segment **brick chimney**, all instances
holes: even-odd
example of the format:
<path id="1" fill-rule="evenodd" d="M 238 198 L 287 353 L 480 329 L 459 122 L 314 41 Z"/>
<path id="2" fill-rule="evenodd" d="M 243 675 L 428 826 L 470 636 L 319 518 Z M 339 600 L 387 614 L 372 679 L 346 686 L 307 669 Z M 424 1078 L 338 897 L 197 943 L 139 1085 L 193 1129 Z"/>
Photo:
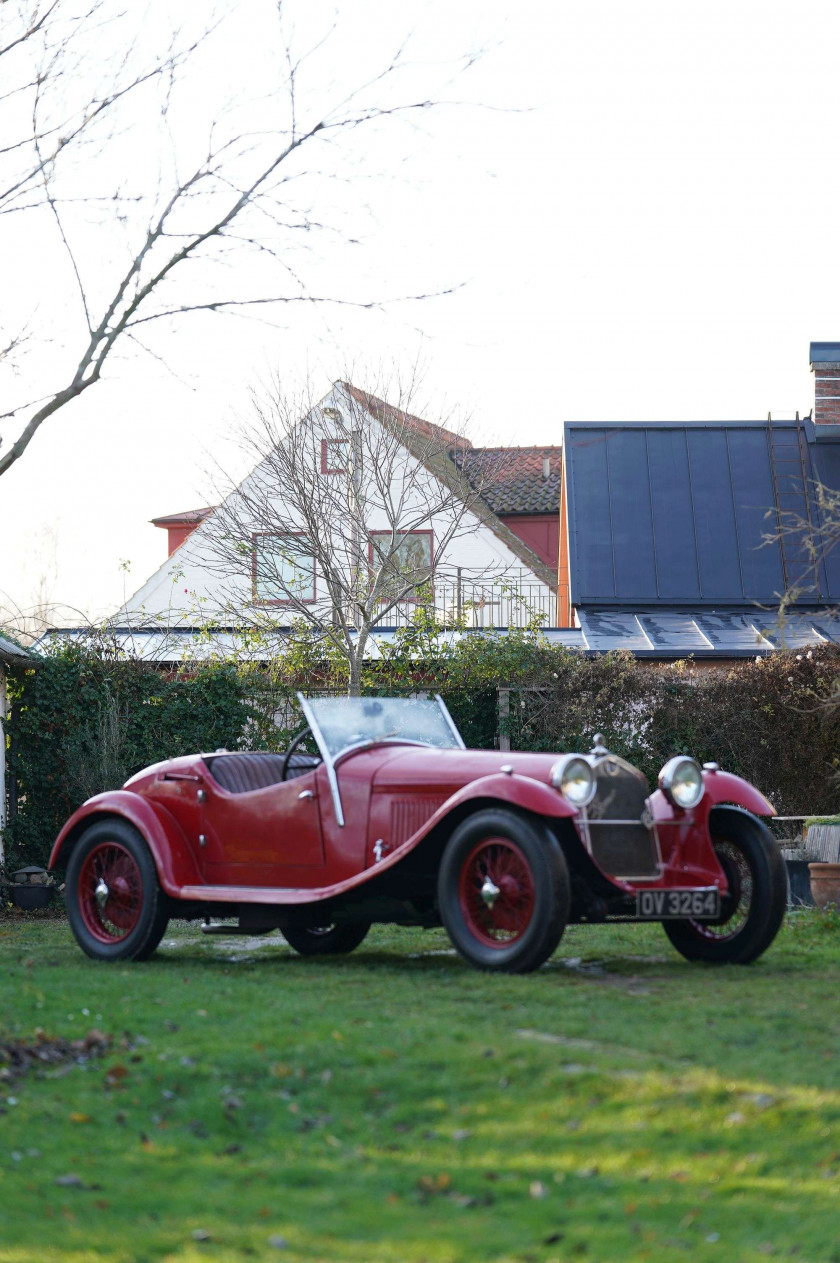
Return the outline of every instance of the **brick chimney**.
<path id="1" fill-rule="evenodd" d="M 810 347 L 810 361 L 814 377 L 815 395 L 813 419 L 816 426 L 840 426 L 840 342 L 811 342 Z"/>

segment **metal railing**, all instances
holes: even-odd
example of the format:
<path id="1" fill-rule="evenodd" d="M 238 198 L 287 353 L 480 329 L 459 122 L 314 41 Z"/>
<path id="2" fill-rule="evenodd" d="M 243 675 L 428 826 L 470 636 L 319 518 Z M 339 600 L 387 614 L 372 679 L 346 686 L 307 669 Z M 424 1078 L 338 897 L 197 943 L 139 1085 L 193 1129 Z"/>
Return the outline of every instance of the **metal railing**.
<path id="1" fill-rule="evenodd" d="M 426 607 L 442 627 L 493 628 L 511 627 L 522 628 L 535 621 L 542 627 L 557 626 L 558 606 L 556 593 L 534 579 L 532 572 L 525 570 L 509 570 L 496 577 L 488 577 L 487 572 L 458 567 L 446 573 L 435 573 L 430 584 L 420 589 L 412 599 L 402 602 L 383 613 L 377 627 L 404 627 L 412 622 L 419 608 Z"/>

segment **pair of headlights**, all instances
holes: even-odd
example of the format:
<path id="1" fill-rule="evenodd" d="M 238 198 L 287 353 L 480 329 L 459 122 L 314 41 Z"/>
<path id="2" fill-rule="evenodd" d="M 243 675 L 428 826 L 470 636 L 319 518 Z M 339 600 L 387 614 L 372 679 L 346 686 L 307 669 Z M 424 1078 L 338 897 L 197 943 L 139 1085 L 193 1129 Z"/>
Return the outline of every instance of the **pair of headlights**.
<path id="1" fill-rule="evenodd" d="M 673 805 L 683 810 L 690 810 L 697 806 L 703 796 L 704 786 L 700 766 L 694 759 L 684 756 L 676 756 L 666 763 L 659 775 L 659 787 Z M 551 782 L 574 807 L 581 808 L 587 806 L 595 796 L 596 782 L 593 767 L 585 757 L 569 754 L 553 765 L 550 775 Z"/>

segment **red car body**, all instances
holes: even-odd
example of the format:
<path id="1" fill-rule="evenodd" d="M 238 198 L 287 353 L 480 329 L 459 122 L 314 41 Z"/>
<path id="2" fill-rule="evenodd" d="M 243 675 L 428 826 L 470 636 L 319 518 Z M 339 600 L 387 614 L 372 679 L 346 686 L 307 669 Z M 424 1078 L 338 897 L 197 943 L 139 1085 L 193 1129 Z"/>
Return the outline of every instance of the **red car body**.
<path id="1" fill-rule="evenodd" d="M 552 820 L 574 820 L 578 814 L 547 780 L 556 755 L 426 750 L 388 745 L 354 753 L 338 766 L 343 799 L 352 802 L 345 827 L 338 827 L 323 765 L 303 777 L 243 794 L 233 794 L 214 781 L 201 754 L 179 758 L 143 771 L 119 789 L 90 798 L 66 822 L 53 847 L 49 867 L 63 866 L 63 851 L 94 817 L 124 817 L 143 835 L 154 857 L 163 889 L 171 898 L 209 903 L 305 904 L 331 899 L 363 886 L 401 864 L 439 825 L 453 825 L 476 800 L 507 804 Z M 718 803 L 734 803 L 757 815 L 773 816 L 776 812 L 760 792 L 739 777 L 720 771 L 703 771 L 706 792 L 698 810 L 680 813 L 658 789 L 650 798 L 664 861 L 661 877 L 645 884 L 646 888 L 728 886 L 712 846 L 708 829 L 708 812 Z M 633 894 L 639 885 L 601 871 L 602 877 L 617 889 Z M 380 837 L 388 848 L 378 862 L 373 851 Z M 312 789 L 312 800 L 299 798 L 304 789 Z"/>
<path id="2" fill-rule="evenodd" d="M 69 867 L 74 849 L 96 825 L 131 830 L 148 850 L 169 916 L 237 919 L 240 930 L 324 930 L 331 925 L 385 921 L 423 925 L 450 924 L 441 915 L 442 867 L 453 835 L 487 819 L 491 850 L 477 851 L 483 874 L 491 855 L 519 873 L 517 855 L 535 844 L 507 838 L 504 820 L 518 821 L 546 839 L 542 846 L 567 870 L 564 922 L 637 918 L 639 891 L 717 892 L 731 900 L 738 874 L 717 845 L 711 819 L 723 804 L 734 804 L 749 819 L 776 814 L 768 801 L 746 781 L 710 766 L 702 770 L 703 793 L 697 806 L 684 811 L 663 793 L 632 788 L 641 774 L 605 750 L 589 758 L 602 786 L 611 774 L 646 806 L 641 818 L 613 820 L 574 806 L 551 781 L 557 755 L 466 750 L 405 743 L 392 739 L 364 743 L 314 767 L 316 756 L 294 756 L 305 765 L 280 767 L 283 755 L 222 753 L 175 758 L 143 770 L 119 790 L 92 797 L 66 822 L 53 848 L 49 867 Z M 99 913 L 85 884 L 97 880 L 94 861 L 92 869 L 72 876 L 81 919 L 97 932 Z M 524 967 L 500 963 L 516 934 L 507 927 L 496 950 L 488 929 L 482 967 Z M 516 877 L 536 901 L 545 881 L 529 859 L 531 874 Z M 471 896 L 455 868 L 449 878 L 463 911 Z M 102 940 L 103 956 L 125 938 L 111 928 Z M 503 905 L 513 878 L 507 873 L 508 886 L 490 883 Z M 778 904 L 778 865 L 770 853 L 775 874 L 769 896 Z M 295 775 L 278 781 L 281 770 Z"/>

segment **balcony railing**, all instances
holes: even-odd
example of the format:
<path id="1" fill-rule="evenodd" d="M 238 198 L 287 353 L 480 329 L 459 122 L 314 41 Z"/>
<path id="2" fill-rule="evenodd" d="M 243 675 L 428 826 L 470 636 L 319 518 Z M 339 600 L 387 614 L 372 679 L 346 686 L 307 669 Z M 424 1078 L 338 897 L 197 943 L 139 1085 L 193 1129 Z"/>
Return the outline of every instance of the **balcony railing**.
<path id="1" fill-rule="evenodd" d="M 531 571 L 511 569 L 496 577 L 488 577 L 487 572 L 460 567 L 444 573 L 436 572 L 430 584 L 419 591 L 414 598 L 400 603 L 384 613 L 376 626 L 383 627 L 404 627 L 412 622 L 419 608 L 425 607 L 442 627 L 492 628 L 509 627 L 524 627 L 536 621 L 541 627 L 557 626 L 557 593 L 535 580 Z"/>

